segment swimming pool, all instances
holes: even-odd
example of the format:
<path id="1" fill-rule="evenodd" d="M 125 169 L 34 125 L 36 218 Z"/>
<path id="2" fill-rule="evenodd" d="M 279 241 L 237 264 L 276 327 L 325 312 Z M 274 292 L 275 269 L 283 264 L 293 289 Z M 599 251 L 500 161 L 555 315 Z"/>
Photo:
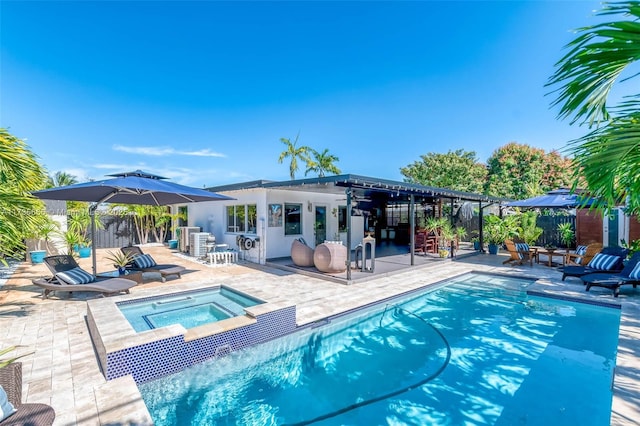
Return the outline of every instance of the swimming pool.
<path id="1" fill-rule="evenodd" d="M 612 398 L 611 385 L 615 363 L 620 309 L 527 295 L 525 290 L 532 281 L 479 274 L 466 274 L 420 295 L 384 304 L 328 321 L 324 324 L 189 368 L 181 373 L 138 385 L 156 425 L 191 424 L 283 425 L 316 423 L 326 425 L 422 424 L 437 425 L 481 424 L 494 425 L 532 424 L 545 426 L 558 424 L 609 425 Z"/>
<path id="2" fill-rule="evenodd" d="M 186 292 L 175 294 L 117 303 L 120 310 L 137 333 L 174 324 L 180 324 L 187 329 L 245 314 L 244 308 L 258 305 L 264 302 L 225 287 Z"/>

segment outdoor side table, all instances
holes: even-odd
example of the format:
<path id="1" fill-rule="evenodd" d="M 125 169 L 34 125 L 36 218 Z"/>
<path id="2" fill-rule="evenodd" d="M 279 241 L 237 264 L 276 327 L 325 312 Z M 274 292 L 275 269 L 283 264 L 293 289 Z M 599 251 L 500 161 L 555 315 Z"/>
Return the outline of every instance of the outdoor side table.
<path id="1" fill-rule="evenodd" d="M 123 278 L 128 279 L 134 281 L 138 284 L 143 284 L 143 275 L 142 271 L 135 271 L 129 270 L 123 275 L 120 274 L 118 270 L 113 270 L 109 271 L 96 273 L 96 277 L 109 278 Z"/>

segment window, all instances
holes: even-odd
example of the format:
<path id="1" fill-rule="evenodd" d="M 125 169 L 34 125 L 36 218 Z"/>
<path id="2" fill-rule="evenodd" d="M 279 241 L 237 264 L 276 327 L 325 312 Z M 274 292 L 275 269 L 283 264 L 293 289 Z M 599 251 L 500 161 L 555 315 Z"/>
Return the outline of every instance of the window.
<path id="1" fill-rule="evenodd" d="M 227 206 L 227 232 L 241 233 L 246 231 L 246 232 L 256 234 L 257 212 L 257 207 L 254 203 L 250 205 L 243 205 Z"/>
<path id="2" fill-rule="evenodd" d="M 284 212 L 285 235 L 298 235 L 302 234 L 302 227 L 301 218 L 302 204 L 291 204 L 285 203 Z"/>

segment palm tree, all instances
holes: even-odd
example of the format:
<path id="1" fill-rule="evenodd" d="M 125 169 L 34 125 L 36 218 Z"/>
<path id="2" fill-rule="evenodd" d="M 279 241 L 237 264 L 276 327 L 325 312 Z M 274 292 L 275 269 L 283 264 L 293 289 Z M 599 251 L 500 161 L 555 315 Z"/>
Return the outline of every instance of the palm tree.
<path id="1" fill-rule="evenodd" d="M 29 236 L 37 233 L 45 215 L 43 203 L 29 194 L 32 191 L 44 188 L 46 180 L 46 175 L 43 167 L 38 163 L 37 158 L 24 141 L 10 134 L 6 128 L 0 128 L 0 261 L 4 261 L 4 257 L 21 257 L 24 253 L 25 247 L 24 240 Z"/>
<path id="2" fill-rule="evenodd" d="M 47 188 L 51 188 L 65 186 L 75 184 L 77 183 L 77 178 L 74 176 L 65 172 L 58 171 L 52 176 L 48 176 L 47 181 Z"/>
<path id="3" fill-rule="evenodd" d="M 568 45 L 569 52 L 556 64 L 556 70 L 548 82 L 548 86 L 560 86 L 554 91 L 557 97 L 551 105 L 560 106 L 559 118 L 570 118 L 572 123 L 586 124 L 590 130 L 588 134 L 569 143 L 576 166 L 576 183 L 579 174 L 583 177 L 588 188 L 599 200 L 598 207 L 615 206 L 626 200 L 628 213 L 640 213 L 640 181 L 637 177 L 637 171 L 640 167 L 640 93 L 630 93 L 618 104 L 608 105 L 610 91 L 616 82 L 630 79 L 639 75 L 635 72 L 626 78 L 621 74 L 640 59 L 638 44 L 640 37 L 640 3 L 636 1 L 606 3 L 597 14 L 602 16 L 617 15 L 624 16 L 624 20 L 601 23 L 579 29 L 577 38 Z"/>
<path id="4" fill-rule="evenodd" d="M 290 176 L 291 180 L 295 180 L 295 173 L 298 169 L 298 159 L 299 159 L 307 163 L 309 162 L 308 154 L 311 149 L 307 146 L 297 146 L 299 136 L 299 132 L 293 144 L 289 139 L 285 138 L 281 138 L 280 141 L 286 145 L 286 150 L 281 153 L 278 159 L 278 163 L 282 163 L 285 158 L 290 157 Z"/>
<path id="5" fill-rule="evenodd" d="M 336 155 L 329 154 L 328 149 L 325 149 L 321 152 L 311 149 L 311 152 L 313 156 L 313 160 L 310 159 L 307 163 L 307 169 L 305 173 L 305 177 L 309 172 L 317 172 L 319 177 L 324 177 L 326 172 L 334 174 L 340 174 L 341 172 L 334 163 L 340 160 Z"/>

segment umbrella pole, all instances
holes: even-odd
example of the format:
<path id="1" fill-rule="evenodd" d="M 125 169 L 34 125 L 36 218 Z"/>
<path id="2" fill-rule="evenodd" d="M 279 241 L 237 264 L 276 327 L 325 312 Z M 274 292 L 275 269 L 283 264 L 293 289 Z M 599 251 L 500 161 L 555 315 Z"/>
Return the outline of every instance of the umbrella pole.
<path id="1" fill-rule="evenodd" d="M 89 212 L 91 224 L 91 233 L 92 261 L 93 275 L 95 276 L 97 273 L 96 249 L 95 246 L 95 212 L 99 203 L 93 203 L 89 208 Z"/>

